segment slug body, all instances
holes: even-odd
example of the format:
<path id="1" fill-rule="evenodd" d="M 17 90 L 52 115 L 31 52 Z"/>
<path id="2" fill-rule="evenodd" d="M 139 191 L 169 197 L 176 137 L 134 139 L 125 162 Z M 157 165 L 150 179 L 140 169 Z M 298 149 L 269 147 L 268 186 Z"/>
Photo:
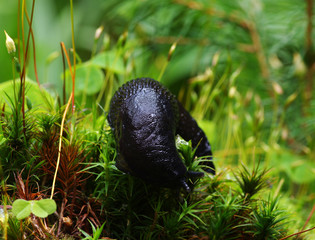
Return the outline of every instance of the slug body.
<path id="1" fill-rule="evenodd" d="M 149 182 L 163 186 L 173 188 L 183 187 L 190 192 L 190 188 L 186 182 L 187 178 L 196 177 L 202 177 L 204 173 L 188 171 L 182 161 L 176 148 L 175 141 L 176 134 L 178 134 L 187 141 L 191 139 L 193 147 L 198 146 L 196 153 L 197 156 L 211 156 L 212 154 L 210 145 L 204 133 L 198 126 L 196 122 L 171 93 L 157 81 L 147 78 L 131 80 L 118 89 L 111 100 L 110 109 L 108 116 L 108 120 L 116 139 L 118 154 L 116 161 L 117 168 L 124 172 L 128 173 L 141 178 Z M 208 172 L 215 173 L 214 167 L 211 157 L 206 163 Z"/>

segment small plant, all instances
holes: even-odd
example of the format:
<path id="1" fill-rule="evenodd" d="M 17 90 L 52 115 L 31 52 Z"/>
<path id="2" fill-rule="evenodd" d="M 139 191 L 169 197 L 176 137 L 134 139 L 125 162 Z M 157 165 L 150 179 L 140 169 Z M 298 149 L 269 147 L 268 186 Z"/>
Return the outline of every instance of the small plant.
<path id="1" fill-rule="evenodd" d="M 208 235 L 213 237 L 213 239 L 238 239 L 240 236 L 240 230 L 237 225 L 240 223 L 240 218 L 239 216 L 246 206 L 243 206 L 242 201 L 237 195 L 233 195 L 231 191 L 224 196 L 219 193 L 218 196 L 213 198 L 213 202 L 210 206 L 209 212 L 206 219 L 207 224 L 205 228 Z"/>
<path id="2" fill-rule="evenodd" d="M 7 230 L 6 234 L 7 235 L 3 234 L 4 239 L 6 239 L 5 236 L 6 236 L 8 240 L 23 240 L 26 230 L 26 225 L 22 223 L 15 217 L 9 215 L 7 225 Z M 2 232 L 1 230 L 3 229 L 0 222 L 0 233 Z"/>
<path id="3" fill-rule="evenodd" d="M 132 0 L 102 4 L 95 11 L 112 10 L 105 16 L 106 21 L 125 20 L 128 31 L 116 29 L 117 23 L 97 29 L 89 60 L 80 51 L 88 52 L 90 24 L 83 35 L 74 35 L 73 1 L 70 0 L 71 28 L 72 46 L 68 47 L 61 41 L 61 53 L 53 54 L 64 66 L 62 97 L 52 96 L 44 90 L 45 84 L 40 85 L 36 67 L 36 55 L 33 22 L 35 0 L 30 4 L 18 0 L 18 17 L 17 36 L 12 38 L 5 32 L 7 49 L 9 54 L 8 62 L 12 62 L 12 74 L 8 73 L 6 78 L 18 79 L 12 82 L 9 89 L 0 84 L 0 196 L 0 236 L 6 240 L 43 239 L 175 239 L 225 239 L 286 239 L 313 229 L 304 229 L 313 223 L 313 210 L 309 213 L 304 206 L 312 202 L 313 163 L 315 135 L 312 93 L 314 73 L 314 58 L 311 35 L 312 1 L 297 5 L 288 1 L 187 1 L 183 0 L 139 1 L 135 4 Z M 158 79 L 171 89 L 194 117 L 209 137 L 218 167 L 216 175 L 211 177 L 206 171 L 203 178 L 189 181 L 193 190 L 189 193 L 176 189 L 169 189 L 154 185 L 118 170 L 115 165 L 117 144 L 112 135 L 106 117 L 113 91 L 124 82 L 143 75 Z M 308 214 L 302 229 L 299 225 L 303 219 L 300 215 L 296 225 L 291 223 L 286 210 L 282 212 L 279 199 L 265 196 L 275 191 L 278 197 L 280 191 L 289 190 L 291 196 L 304 196 L 294 203 L 294 209 L 300 209 Z M 177 139 L 177 149 L 189 171 L 202 171 L 203 158 L 197 158 L 190 142 Z M 307 34 L 295 34 L 295 24 L 290 23 L 296 20 L 307 27 Z M 289 17 L 264 10 L 269 7 L 286 9 Z M 279 177 L 281 183 L 275 190 L 266 173 Z M 41 107 L 36 104 L 34 92 L 30 88 L 37 85 L 36 93 L 41 96 Z M 284 21 L 287 27 L 270 27 L 269 22 Z M 80 9 L 87 1 L 76 1 L 76 11 Z M 58 1 L 58 11 L 69 3 Z M 262 166 L 272 166 L 275 161 L 278 165 L 269 171 Z M 303 35 L 307 38 L 307 47 L 303 48 Z M 76 48 L 74 38 L 82 38 Z M 262 159 L 261 164 L 254 164 L 257 157 Z M 300 18 L 305 11 L 307 6 L 307 18 Z M 32 55 L 34 70 L 29 65 Z M 279 149 L 282 154 L 273 154 Z M 58 25 L 49 29 L 58 29 Z M 238 168 L 240 162 L 245 164 Z"/>
<path id="4" fill-rule="evenodd" d="M 197 146 L 194 150 L 192 147 L 192 145 L 191 141 L 186 141 L 179 136 L 177 136 L 176 142 L 176 146 L 182 158 L 184 163 L 188 170 L 194 171 L 198 171 L 198 164 L 200 163 L 199 159 L 195 159 L 195 154 Z"/>
<path id="5" fill-rule="evenodd" d="M 49 215 L 55 212 L 57 208 L 56 203 L 53 199 L 49 199 L 33 200 L 27 201 L 23 199 L 18 199 L 13 202 L 12 209 L 12 211 L 15 216 L 19 220 L 29 217 L 31 213 L 38 217 L 42 218 L 46 218 Z"/>
<path id="6" fill-rule="evenodd" d="M 95 227 L 90 221 L 90 224 L 92 228 L 92 236 L 87 233 L 84 231 L 80 229 L 79 229 L 80 231 L 84 236 L 85 237 L 80 239 L 87 240 L 96 240 L 101 239 L 101 237 L 105 223 L 103 223 L 101 227 Z"/>
<path id="7" fill-rule="evenodd" d="M 258 240 L 271 239 L 275 240 L 280 238 L 284 236 L 284 225 L 287 218 L 283 215 L 284 211 L 279 209 L 277 205 L 278 205 L 278 199 L 273 199 L 273 200 L 269 198 L 268 201 L 262 201 L 256 209 L 251 213 L 248 224 L 242 225 L 248 227 L 248 232 L 252 234 L 253 238 Z"/>
<path id="8" fill-rule="evenodd" d="M 238 175 L 235 175 L 235 179 L 236 179 L 240 187 L 242 192 L 242 196 L 244 199 L 246 201 L 250 199 L 255 195 L 261 190 L 265 188 L 267 184 L 266 174 L 268 171 L 264 169 L 265 170 L 259 170 L 259 165 L 250 172 L 243 164 L 242 168 L 242 172 L 241 170 Z"/>
<path id="9" fill-rule="evenodd" d="M 30 154 L 28 149 L 31 145 L 35 135 L 34 131 L 35 127 L 35 121 L 33 121 L 30 113 L 28 112 L 25 117 L 24 121 L 25 125 L 23 125 L 21 110 L 21 103 L 15 101 L 7 95 L 10 108 L 10 112 L 2 112 L 1 117 L 1 124 L 3 135 L 3 140 L 0 146 L 0 162 L 5 170 L 4 172 L 12 181 L 14 172 L 20 169 L 21 166 L 25 166 L 29 171 L 29 167 L 33 165 L 32 164 L 34 159 Z M 17 161 L 10 162 L 13 157 Z"/>

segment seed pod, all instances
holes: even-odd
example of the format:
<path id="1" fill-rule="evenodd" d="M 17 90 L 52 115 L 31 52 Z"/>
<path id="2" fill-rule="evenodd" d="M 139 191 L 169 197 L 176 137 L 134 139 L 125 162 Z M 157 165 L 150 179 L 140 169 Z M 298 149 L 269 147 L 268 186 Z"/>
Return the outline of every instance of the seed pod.
<path id="1" fill-rule="evenodd" d="M 15 44 L 12 38 L 8 35 L 6 31 L 4 31 L 6 38 L 6 46 L 7 50 L 10 55 L 12 54 L 13 55 L 15 54 L 16 50 Z"/>

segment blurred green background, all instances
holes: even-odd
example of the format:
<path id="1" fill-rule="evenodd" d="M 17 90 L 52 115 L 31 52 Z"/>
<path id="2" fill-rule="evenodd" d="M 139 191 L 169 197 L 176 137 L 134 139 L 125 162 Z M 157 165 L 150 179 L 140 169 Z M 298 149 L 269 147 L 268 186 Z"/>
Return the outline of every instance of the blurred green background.
<path id="1" fill-rule="evenodd" d="M 75 40 L 78 53 L 83 61 L 90 58 L 94 40 L 95 30 L 100 26 L 104 26 L 104 31 L 114 43 L 124 32 L 128 32 L 128 41 L 134 41 L 134 50 L 131 54 L 136 60 L 137 76 L 156 76 L 160 70 L 163 60 L 167 55 L 170 45 L 178 40 L 178 45 L 172 59 L 172 64 L 168 68 L 165 75 L 169 85 L 179 84 L 191 77 L 201 72 L 210 65 L 214 54 L 219 51 L 226 58 L 230 58 L 234 67 L 244 66 L 238 81 L 238 86 L 243 90 L 249 87 L 263 91 L 268 91 L 269 86 L 265 80 L 272 80 L 280 83 L 285 90 L 285 94 L 289 94 L 298 87 L 298 83 L 294 76 L 294 54 L 299 54 L 303 57 L 306 51 L 306 27 L 307 23 L 306 2 L 297 0 L 283 1 L 253 1 L 247 0 L 237 1 L 168 1 L 163 0 L 158 2 L 144 1 L 93 1 L 74 1 Z M 58 86 L 60 82 L 61 63 L 60 58 L 52 62 L 53 52 L 60 53 L 59 43 L 63 41 L 69 48 L 71 43 L 71 36 L 69 3 L 65 1 L 52 1 L 36 2 L 33 28 L 35 36 L 37 61 L 40 81 L 51 83 Z M 0 28 L 7 31 L 12 37 L 17 37 L 17 1 L 8 1 L 0 0 L 1 16 Z M 5 35 L 1 34 L 1 64 L 4 70 L 11 67 L 4 45 Z M 7 71 L 2 71 L 0 82 L 10 79 L 12 74 Z M 222 68 L 225 68 L 225 59 L 222 59 Z M 252 42 L 257 38 L 260 45 Z M 33 72 L 29 71 L 31 77 Z"/>
<path id="2" fill-rule="evenodd" d="M 102 82 L 112 79 L 115 84 L 113 88 L 130 79 L 138 77 L 151 77 L 156 79 L 163 73 L 161 81 L 174 92 L 205 129 L 212 143 L 217 164 L 223 171 L 228 165 L 231 169 L 235 164 L 244 163 L 250 165 L 254 159 L 263 161 L 266 166 L 271 167 L 276 180 L 273 184 L 280 186 L 284 193 L 303 214 L 305 220 L 314 204 L 315 162 L 315 106 L 313 85 L 315 67 L 314 40 L 314 7 L 312 1 L 290 0 L 228 0 L 224 1 L 214 0 L 165 0 L 155 1 L 139 0 L 107 1 L 101 0 L 79 1 L 74 1 L 74 18 L 75 40 L 78 57 L 78 99 L 101 100 L 99 93 L 108 86 Z M 71 48 L 71 24 L 69 2 L 60 0 L 36 1 L 33 29 L 35 35 L 38 76 L 40 81 L 53 94 L 61 95 L 63 70 L 60 47 L 60 41 L 64 42 L 67 48 Z M 13 39 L 17 40 L 17 1 L 0 0 L 0 62 L 1 66 L 0 83 L 12 79 L 11 61 L 5 47 L 5 37 L 3 30 L 7 31 Z M 35 80 L 32 54 L 28 60 L 28 77 Z M 80 76 L 85 82 L 87 74 L 86 69 L 91 66 L 88 72 L 94 74 L 88 82 L 88 91 L 84 84 L 80 85 Z M 169 51 L 173 43 L 178 43 L 175 50 L 168 61 Z M 95 32 L 100 26 L 104 28 L 99 38 L 95 40 Z M 28 9 L 32 6 L 29 0 Z"/>

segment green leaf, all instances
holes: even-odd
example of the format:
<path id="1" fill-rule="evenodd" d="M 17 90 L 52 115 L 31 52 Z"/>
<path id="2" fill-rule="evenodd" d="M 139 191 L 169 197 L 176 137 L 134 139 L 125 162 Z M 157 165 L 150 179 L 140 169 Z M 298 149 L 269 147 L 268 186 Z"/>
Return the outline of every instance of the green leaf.
<path id="1" fill-rule="evenodd" d="M 305 162 L 293 169 L 292 174 L 293 174 L 292 179 L 294 181 L 297 183 L 304 184 L 309 183 L 315 180 L 315 176 L 314 171 L 315 173 L 315 168 L 314 164 L 307 162 Z"/>
<path id="2" fill-rule="evenodd" d="M 114 51 L 106 51 L 108 52 L 103 52 L 97 55 L 92 59 L 92 63 L 100 67 L 114 72 L 114 73 L 123 74 L 125 70 L 122 58 Z"/>
<path id="3" fill-rule="evenodd" d="M 12 211 L 13 213 L 17 218 L 19 220 L 23 219 L 29 216 L 31 212 L 31 203 L 28 201 L 22 199 L 18 199 L 14 201 L 12 207 Z"/>
<path id="4" fill-rule="evenodd" d="M 32 108 L 32 102 L 29 97 L 26 97 L 26 102 L 28 110 L 31 110 Z"/>
<path id="5" fill-rule="evenodd" d="M 98 66 L 91 64 L 87 63 L 89 64 L 82 64 L 77 66 L 76 71 L 75 92 L 76 95 L 81 95 L 79 94 L 85 93 L 88 95 L 92 95 L 100 91 L 101 88 L 103 83 L 104 77 L 104 75 L 102 71 Z M 72 89 L 72 82 L 68 80 L 68 90 L 71 91 Z M 68 77 L 69 76 L 69 72 L 67 72 Z"/>
<path id="6" fill-rule="evenodd" d="M 52 106 L 54 102 L 54 100 L 50 94 L 42 87 L 40 88 L 37 83 L 27 78 L 26 81 L 25 88 L 26 86 L 26 100 L 28 100 L 24 103 L 27 104 L 28 109 L 43 107 L 45 108 L 48 107 Z M 10 99 L 14 99 L 14 91 L 16 95 L 19 91 L 20 81 L 21 80 L 17 79 L 14 81 L 10 80 L 2 83 L 0 83 L 0 103 L 2 103 L 8 100 L 8 96 Z M 6 108 L 6 112 L 7 111 L 11 108 Z M 15 90 L 14 88 L 15 85 Z"/>
<path id="7" fill-rule="evenodd" d="M 49 215 L 55 212 L 57 207 L 55 201 L 51 199 L 41 199 L 43 200 L 36 201 L 32 201 L 32 206 L 31 210 L 34 215 L 41 218 L 45 218 Z"/>
<path id="8" fill-rule="evenodd" d="M 296 183 L 302 184 L 305 183 L 309 183 L 315 180 L 315 164 L 308 159 L 284 150 L 282 149 L 281 151 L 277 151 L 271 152 L 271 158 L 274 160 L 273 163 L 277 170 L 283 171 L 288 175 L 290 179 Z"/>

